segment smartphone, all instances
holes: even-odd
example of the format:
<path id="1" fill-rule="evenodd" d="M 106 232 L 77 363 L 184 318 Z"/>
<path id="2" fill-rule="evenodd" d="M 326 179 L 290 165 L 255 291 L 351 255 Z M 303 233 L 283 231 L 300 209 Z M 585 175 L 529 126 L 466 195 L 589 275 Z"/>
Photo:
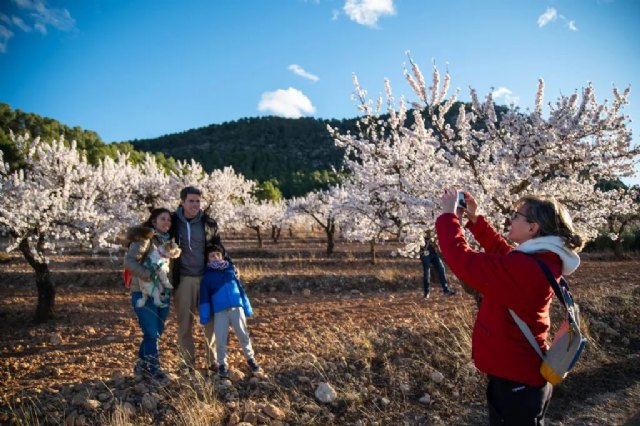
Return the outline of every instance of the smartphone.
<path id="1" fill-rule="evenodd" d="M 458 192 L 458 198 L 457 202 L 458 204 L 458 208 L 466 209 L 467 207 L 467 205 L 465 195 L 463 192 Z"/>

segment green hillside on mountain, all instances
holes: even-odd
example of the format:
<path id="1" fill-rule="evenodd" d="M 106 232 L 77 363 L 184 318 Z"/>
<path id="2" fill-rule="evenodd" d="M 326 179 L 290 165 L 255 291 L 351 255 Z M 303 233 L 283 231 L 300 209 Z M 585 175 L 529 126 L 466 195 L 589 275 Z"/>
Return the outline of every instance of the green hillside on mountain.
<path id="1" fill-rule="evenodd" d="M 354 132 L 356 128 L 356 119 L 342 120 L 324 120 L 312 118 L 287 119 L 279 117 L 268 116 L 241 119 L 150 139 L 128 141 L 136 150 L 162 153 L 167 156 L 182 160 L 196 159 L 208 171 L 231 165 L 238 172 L 248 178 L 262 182 L 271 181 L 279 187 L 285 197 L 300 195 L 337 181 L 337 176 L 331 172 L 332 167 L 339 168 L 342 162 L 343 151 L 335 146 L 327 130 L 327 125 L 338 128 L 343 132 L 350 131 Z"/>
<path id="2" fill-rule="evenodd" d="M 77 126 L 69 127 L 52 118 L 44 117 L 37 114 L 24 112 L 19 109 L 13 110 L 7 103 L 0 103 L 0 149 L 3 153 L 5 161 L 14 167 L 20 165 L 22 157 L 18 149 L 11 139 L 10 135 L 11 131 L 16 136 L 28 133 L 31 137 L 39 137 L 45 141 L 57 140 L 62 136 L 67 143 L 75 140 L 78 149 L 84 151 L 89 162 L 95 164 L 107 156 L 114 158 L 120 153 L 126 153 L 135 164 L 142 161 L 145 154 L 135 150 L 133 146 L 127 143 L 113 144 L 105 144 L 96 132 L 89 130 L 85 130 Z M 175 161 L 171 158 L 167 158 L 161 153 L 154 153 L 157 161 L 161 166 L 168 167 Z"/>

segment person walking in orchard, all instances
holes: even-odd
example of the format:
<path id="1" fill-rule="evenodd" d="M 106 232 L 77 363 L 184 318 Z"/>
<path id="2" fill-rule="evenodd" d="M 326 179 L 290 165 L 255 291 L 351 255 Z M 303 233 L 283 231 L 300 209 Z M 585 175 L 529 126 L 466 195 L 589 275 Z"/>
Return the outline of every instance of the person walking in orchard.
<path id="1" fill-rule="evenodd" d="M 554 292 L 538 260 L 545 265 L 556 279 L 574 272 L 581 262 L 577 253 L 583 245 L 582 239 L 574 230 L 571 218 L 566 208 L 554 199 L 528 196 L 518 201 L 511 215 L 508 237 L 516 246 L 510 245 L 481 215 L 477 215 L 477 203 L 468 191 L 464 193 L 467 209 L 458 208 L 456 188 L 446 188 L 442 197 L 442 212 L 435 224 L 442 255 L 453 272 L 460 280 L 483 294 L 472 336 L 472 355 L 476 368 L 488 375 L 487 400 L 490 425 L 542 425 L 552 395 L 552 387 L 540 373 L 541 359 L 508 311 L 513 310 L 529 327 L 542 352 L 548 348 L 546 341 L 550 327 L 550 306 Z M 485 252 L 479 252 L 469 248 L 460 222 L 464 215 L 468 220 L 466 226 Z"/>
<path id="2" fill-rule="evenodd" d="M 187 186 L 180 191 L 180 205 L 172 216 L 172 234 L 182 251 L 180 256 L 173 264 L 173 280 L 175 300 L 175 306 L 178 324 L 178 346 L 184 361 L 189 368 L 195 368 L 196 362 L 193 328 L 195 315 L 198 315 L 200 284 L 207 265 L 205 246 L 214 244 L 221 245 L 221 241 L 218 231 L 218 226 L 215 220 L 207 215 L 201 208 L 201 190 L 192 186 Z M 218 366 L 214 349 L 215 341 L 213 320 L 204 325 L 205 343 L 205 359 L 206 365 L 214 369 Z"/>
<path id="3" fill-rule="evenodd" d="M 423 268 L 423 290 L 424 298 L 430 298 L 430 269 L 431 265 L 435 266 L 440 284 L 445 295 L 449 296 L 455 294 L 455 291 L 449 288 L 448 282 L 446 277 L 444 265 L 440 257 L 437 252 L 436 246 L 427 233 L 424 239 L 424 243 L 420 249 L 420 258 Z"/>

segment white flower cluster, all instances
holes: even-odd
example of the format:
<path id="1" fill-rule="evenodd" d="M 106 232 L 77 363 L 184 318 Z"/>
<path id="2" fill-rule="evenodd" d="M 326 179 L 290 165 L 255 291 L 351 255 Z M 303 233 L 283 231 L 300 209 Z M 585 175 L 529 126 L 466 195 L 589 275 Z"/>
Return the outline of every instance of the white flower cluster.
<path id="1" fill-rule="evenodd" d="M 106 158 L 96 165 L 89 164 L 74 142 L 68 143 L 61 139 L 46 143 L 37 138 L 11 135 L 13 141 L 25 157 L 25 167 L 13 170 L 4 162 L 0 151 L 0 230 L 10 235 L 12 242 L 6 250 L 20 249 L 27 259 L 38 264 L 46 264 L 45 251 L 55 249 L 60 240 L 78 240 L 95 251 L 99 249 L 115 250 L 118 246 L 116 238 L 126 227 L 144 220 L 152 208 L 163 207 L 172 209 L 178 206 L 180 189 L 188 185 L 198 186 L 203 192 L 202 207 L 214 217 L 223 229 L 236 226 L 237 221 L 245 225 L 245 218 L 250 214 L 257 222 L 281 221 L 283 202 L 268 208 L 251 197 L 255 183 L 238 174 L 230 167 L 207 173 L 198 162 L 177 162 L 171 170 L 165 171 L 156 162 L 153 156 L 147 155 L 141 164 L 134 165 L 125 154 L 114 159 Z"/>
<path id="2" fill-rule="evenodd" d="M 457 93 L 447 98 L 450 79 L 448 72 L 440 88 L 440 71 L 434 66 L 432 85 L 428 88 L 419 68 L 410 57 L 411 68 L 404 73 L 418 100 L 411 103 L 413 110 L 410 115 L 403 99 L 396 105 L 389 82 L 385 81 L 386 102 L 388 118 L 382 118 L 379 98 L 375 110 L 354 75 L 355 92 L 364 116 L 360 121 L 358 134 L 342 134 L 336 129 L 329 129 L 337 146 L 345 149 L 345 168 L 351 174 L 343 186 L 344 195 L 343 214 L 351 218 L 344 225 L 344 232 L 351 239 L 372 242 L 396 236 L 406 243 L 405 253 L 415 252 L 425 233 L 433 229 L 434 218 L 440 213 L 439 200 L 443 188 L 453 186 L 471 192 L 487 217 L 501 229 L 515 202 L 524 195 L 551 195 L 568 205 L 580 233 L 592 238 L 607 222 L 607 218 L 620 202 L 638 213 L 638 198 L 630 202 L 621 195 L 603 193 L 594 188 L 600 179 L 612 180 L 633 174 L 634 163 L 638 161 L 639 148 L 632 146 L 628 117 L 621 113 L 629 94 L 628 89 L 621 93 L 614 88 L 614 101 L 598 103 L 592 85 L 583 88 L 582 95 L 561 96 L 554 104 L 548 104 L 549 116 L 543 116 L 544 81 L 539 79 L 534 112 L 524 112 L 513 106 L 497 111 L 491 93 L 480 103 L 476 91 L 471 89 L 471 104 L 460 104 L 456 112 Z"/>

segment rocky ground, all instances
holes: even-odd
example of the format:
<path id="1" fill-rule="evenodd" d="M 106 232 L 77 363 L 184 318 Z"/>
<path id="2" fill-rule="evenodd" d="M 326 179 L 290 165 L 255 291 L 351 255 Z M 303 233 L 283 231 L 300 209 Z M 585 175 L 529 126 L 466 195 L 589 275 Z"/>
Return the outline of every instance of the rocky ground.
<path id="1" fill-rule="evenodd" d="M 36 299 L 32 275 L 26 263 L 13 253 L 0 262 L 0 424 L 103 424 L 107 425 L 158 424 L 208 425 L 212 424 L 411 425 L 487 424 L 484 402 L 485 377 L 474 369 L 470 359 L 470 331 L 475 313 L 475 301 L 458 287 L 458 295 L 446 298 L 435 285 L 430 300 L 421 298 L 419 260 L 392 258 L 390 246 L 381 248 L 378 264 L 370 265 L 365 246 L 340 244 L 334 258 L 325 258 L 321 240 L 290 240 L 258 250 L 252 241 L 228 239 L 227 246 L 239 267 L 257 314 L 249 322 L 254 348 L 266 373 L 258 378 L 250 375 L 235 338 L 231 338 L 231 381 L 221 381 L 204 370 L 188 373 L 181 369 L 175 345 L 175 317 L 172 311 L 161 344 L 163 366 L 173 379 L 169 385 L 161 388 L 131 374 L 140 334 L 127 291 L 122 288 L 118 274 L 121 260 L 75 252 L 53 256 L 51 265 L 58 288 L 56 303 L 57 319 L 38 327 L 29 323 Z M 605 255 L 585 255 L 583 265 L 570 281 L 590 337 L 588 349 L 567 380 L 556 388 L 548 418 L 551 425 L 640 425 L 640 258 L 616 261 Z M 201 334 L 198 329 L 198 353 L 203 353 Z"/>

